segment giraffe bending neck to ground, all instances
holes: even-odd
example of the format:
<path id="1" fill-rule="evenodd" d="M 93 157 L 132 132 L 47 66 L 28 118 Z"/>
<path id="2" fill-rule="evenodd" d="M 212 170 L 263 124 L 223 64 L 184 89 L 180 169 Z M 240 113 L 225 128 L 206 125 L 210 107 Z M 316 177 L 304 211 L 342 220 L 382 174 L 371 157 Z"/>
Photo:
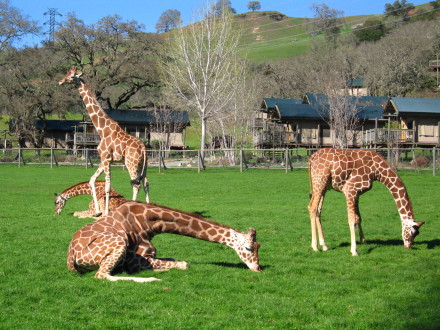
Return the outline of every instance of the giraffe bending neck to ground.
<path id="1" fill-rule="evenodd" d="M 402 235 L 405 248 L 411 248 L 420 227 L 424 222 L 415 222 L 412 206 L 404 184 L 398 175 L 390 166 L 381 155 L 373 151 L 365 150 L 353 150 L 325 148 L 313 154 L 309 161 L 309 172 L 311 187 L 311 198 L 308 208 L 310 215 L 312 234 L 312 249 L 318 251 L 317 244 L 316 231 L 318 232 L 320 245 L 325 252 L 327 248 L 325 243 L 320 219 L 323 201 L 326 191 L 332 188 L 337 191 L 341 192 L 345 195 L 348 213 L 348 219 L 351 235 L 351 252 L 353 256 L 357 256 L 355 231 L 355 226 L 358 226 L 361 243 L 366 242 L 361 227 L 361 218 L 358 207 L 358 199 L 361 194 L 371 189 L 373 181 L 380 181 L 388 188 L 394 199 L 402 222 Z"/>
<path id="2" fill-rule="evenodd" d="M 76 272 L 83 272 L 91 268 L 98 268 L 95 278 L 111 280 L 130 280 L 140 282 L 148 282 L 158 279 L 154 278 L 122 277 L 113 276 L 112 272 L 118 269 L 134 272 L 147 269 L 160 270 L 167 270 L 172 268 L 187 269 L 187 262 L 156 258 L 156 249 L 150 242 L 155 235 L 162 233 L 172 233 L 197 238 L 202 240 L 224 244 L 234 249 L 240 258 L 252 271 L 260 272 L 258 253 L 259 244 L 256 240 L 256 231 L 250 228 L 247 234 L 232 228 L 203 218 L 197 215 L 154 204 L 129 201 L 123 204 L 106 216 L 82 228 L 75 233 L 68 250 L 67 264 L 69 269 Z"/>
<path id="3" fill-rule="evenodd" d="M 92 195 L 92 189 L 89 182 L 82 182 L 68 188 L 59 194 L 55 194 L 55 214 L 59 215 L 63 209 L 66 203 L 70 198 L 80 195 L 86 195 L 84 194 Z M 109 211 L 111 211 L 123 203 L 128 202 L 123 196 L 118 194 L 112 187 L 109 194 Z M 98 201 L 101 209 L 104 209 L 106 196 L 105 191 L 105 181 L 96 181 L 95 184 Z M 94 206 L 94 201 L 92 200 L 89 205 L 89 209 L 85 211 L 74 212 L 74 216 L 81 218 L 93 217 L 97 213 Z"/>
<path id="4" fill-rule="evenodd" d="M 111 162 L 123 160 L 130 176 L 133 189 L 133 200 L 136 200 L 141 185 L 143 186 L 146 196 L 146 201 L 149 202 L 148 182 L 146 177 L 147 159 L 147 153 L 144 144 L 138 139 L 124 132 L 117 122 L 111 119 L 104 111 L 100 105 L 95 95 L 87 86 L 81 78 L 82 73 L 78 71 L 74 66 L 59 83 L 60 85 L 64 83 L 73 83 L 78 86 L 79 92 L 83 100 L 92 122 L 96 129 L 99 135 L 101 140 L 97 148 L 101 158 L 101 162 L 96 172 L 91 178 L 89 182 L 91 187 L 97 216 L 102 213 L 98 201 L 96 193 L 95 181 L 103 171 L 105 174 L 105 186 L 106 200 L 104 214 L 107 214 L 109 209 L 109 197 L 111 184 L 110 171 Z"/>

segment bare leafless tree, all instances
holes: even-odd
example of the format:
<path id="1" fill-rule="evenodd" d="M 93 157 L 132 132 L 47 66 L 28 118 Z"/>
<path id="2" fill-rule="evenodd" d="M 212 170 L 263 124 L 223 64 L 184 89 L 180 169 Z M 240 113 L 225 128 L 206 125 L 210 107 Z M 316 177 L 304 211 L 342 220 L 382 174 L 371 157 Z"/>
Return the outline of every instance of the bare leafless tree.
<path id="1" fill-rule="evenodd" d="M 235 96 L 240 77 L 238 77 L 240 62 L 236 54 L 239 36 L 232 27 L 232 16 L 226 11 L 222 11 L 221 15 L 214 15 L 213 5 L 208 4 L 198 12 L 200 20 L 188 26 L 179 28 L 174 38 L 170 44 L 169 51 L 170 56 L 164 65 L 169 87 L 176 92 L 197 115 L 201 122 L 201 141 L 202 157 L 205 146 L 208 122 L 224 116 L 226 110 Z"/>

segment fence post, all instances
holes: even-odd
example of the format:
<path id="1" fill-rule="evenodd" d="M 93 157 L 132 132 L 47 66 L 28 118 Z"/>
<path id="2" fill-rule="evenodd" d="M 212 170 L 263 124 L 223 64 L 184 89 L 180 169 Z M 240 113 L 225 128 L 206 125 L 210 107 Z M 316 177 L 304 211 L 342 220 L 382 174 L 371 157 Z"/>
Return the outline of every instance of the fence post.
<path id="1" fill-rule="evenodd" d="M 162 153 L 160 148 L 159 147 L 158 154 L 159 152 L 158 159 L 159 163 L 158 168 L 159 173 L 161 173 L 162 157 Z"/>
<path id="2" fill-rule="evenodd" d="M 201 158 L 201 153 L 199 149 L 198 152 L 198 158 L 197 156 L 198 160 L 197 162 L 198 166 L 198 173 L 200 173 Z"/>
<path id="3" fill-rule="evenodd" d="M 288 148 L 286 148 L 285 151 L 285 172 L 288 173 L 288 167 L 289 159 L 288 152 Z"/>
<path id="4" fill-rule="evenodd" d="M 88 169 L 88 157 L 89 159 L 88 150 L 86 147 L 85 152 L 85 159 L 86 165 L 85 163 L 86 169 Z"/>
<path id="5" fill-rule="evenodd" d="M 437 158 L 436 151 L 436 147 L 433 147 L 433 176 L 436 176 Z"/>
<path id="6" fill-rule="evenodd" d="M 21 159 L 22 157 L 21 152 L 21 148 L 19 145 L 18 152 L 18 167 L 21 167 Z"/>
<path id="7" fill-rule="evenodd" d="M 243 172 L 243 150 L 241 147 L 240 152 L 240 172 Z"/>
<path id="8" fill-rule="evenodd" d="M 50 151 L 50 167 L 53 168 L 53 149 L 51 146 Z"/>

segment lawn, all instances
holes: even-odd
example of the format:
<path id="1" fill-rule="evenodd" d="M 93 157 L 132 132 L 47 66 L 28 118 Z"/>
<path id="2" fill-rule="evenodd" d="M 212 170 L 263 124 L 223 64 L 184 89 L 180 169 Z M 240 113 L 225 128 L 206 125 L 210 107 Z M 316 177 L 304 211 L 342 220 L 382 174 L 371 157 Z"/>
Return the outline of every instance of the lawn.
<path id="1" fill-rule="evenodd" d="M 157 236 L 153 241 L 159 256 L 188 261 L 190 269 L 155 273 L 147 271 L 134 275 L 144 277 L 155 276 L 163 281 L 150 283 L 114 282 L 93 279 L 94 272 L 81 275 L 70 272 L 66 267 L 66 251 L 74 232 L 92 220 L 73 218 L 72 212 L 87 209 L 90 198 L 83 196 L 69 200 L 61 216 L 53 215 L 53 194 L 81 181 L 87 181 L 95 169 L 63 166 L 57 167 L 0 165 L 1 202 L 0 319 L 1 328 L 213 328 L 256 329 L 261 328 L 408 329 L 435 329 L 440 323 L 440 213 L 439 196 L 440 176 L 433 177 L 431 172 L 400 171 L 412 199 L 417 220 L 425 222 L 412 250 L 405 250 L 402 243 L 400 222 L 394 201 L 384 186 L 378 183 L 359 200 L 364 232 L 368 243 L 358 246 L 359 257 L 351 257 L 345 204 L 342 194 L 329 192 L 324 203 L 323 226 L 329 252 L 313 252 L 310 247 L 310 227 L 307 209 L 309 186 L 307 171 L 251 170 L 241 173 L 238 169 L 212 168 L 198 174 L 195 170 L 179 169 L 159 173 L 155 168 L 150 169 L 151 199 L 156 203 L 193 212 L 200 212 L 206 217 L 244 231 L 250 227 L 256 228 L 260 249 L 260 263 L 264 271 L 256 274 L 245 268 L 233 250 L 224 246 L 187 237 L 167 234 Z M 112 180 L 115 189 L 127 197 L 131 196 L 128 174 L 119 167 L 113 167 Z"/>

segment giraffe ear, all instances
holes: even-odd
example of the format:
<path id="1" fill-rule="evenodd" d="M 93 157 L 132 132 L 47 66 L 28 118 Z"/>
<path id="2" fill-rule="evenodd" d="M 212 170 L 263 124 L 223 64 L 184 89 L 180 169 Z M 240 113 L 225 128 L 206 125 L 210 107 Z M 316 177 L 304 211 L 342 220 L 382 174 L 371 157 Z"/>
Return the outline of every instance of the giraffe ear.
<path id="1" fill-rule="evenodd" d="M 254 242 L 256 239 L 256 230 L 253 228 L 249 228 L 248 230 L 248 234 L 252 239 Z"/>

